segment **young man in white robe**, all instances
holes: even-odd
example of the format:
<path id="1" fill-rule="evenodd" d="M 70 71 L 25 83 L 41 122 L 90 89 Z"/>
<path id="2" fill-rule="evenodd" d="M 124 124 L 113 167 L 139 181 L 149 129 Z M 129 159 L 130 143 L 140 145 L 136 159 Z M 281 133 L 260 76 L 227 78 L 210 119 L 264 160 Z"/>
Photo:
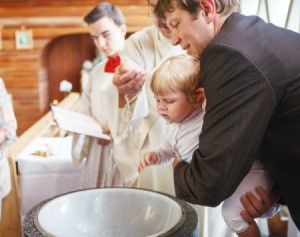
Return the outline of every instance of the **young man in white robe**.
<path id="1" fill-rule="evenodd" d="M 88 25 L 91 37 L 100 53 L 108 57 L 96 65 L 92 70 L 89 76 L 89 80 L 81 96 L 78 107 L 78 111 L 82 113 L 93 117 L 102 127 L 106 133 L 114 129 L 109 126 L 108 115 L 116 107 L 118 103 L 114 104 L 114 100 L 110 101 L 110 98 L 118 94 L 116 88 L 111 86 L 111 93 L 106 93 L 103 88 L 112 84 L 112 79 L 116 68 L 120 63 L 119 53 L 123 50 L 126 32 L 126 27 L 124 18 L 122 12 L 114 6 L 108 3 L 101 3 L 92 10 L 85 16 L 84 20 Z M 114 154 L 114 142 L 107 141 L 78 134 L 75 134 L 73 140 L 72 154 L 74 163 L 79 164 L 85 159 L 85 166 L 83 178 L 83 188 L 107 187 L 116 186 L 129 186 L 121 178 L 115 163 Z M 132 138 L 126 141 L 133 142 Z M 124 140 L 123 145 L 127 142 Z"/>

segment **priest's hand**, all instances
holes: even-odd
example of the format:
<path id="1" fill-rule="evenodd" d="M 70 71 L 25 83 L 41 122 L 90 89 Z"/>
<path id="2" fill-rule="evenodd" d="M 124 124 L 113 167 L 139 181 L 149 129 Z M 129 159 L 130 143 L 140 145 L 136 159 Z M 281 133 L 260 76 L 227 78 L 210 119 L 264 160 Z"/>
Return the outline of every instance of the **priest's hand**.
<path id="1" fill-rule="evenodd" d="M 128 95 L 132 95 L 132 97 L 134 96 L 140 91 L 146 80 L 146 73 L 140 70 L 135 66 L 128 64 L 120 64 L 122 65 L 118 66 L 115 72 L 113 79 L 113 83 L 117 88 L 119 94 Z"/>
<path id="2" fill-rule="evenodd" d="M 110 145 L 110 140 L 102 139 L 98 139 L 98 144 L 104 146 L 108 145 L 109 143 Z M 102 133 L 108 135 L 110 135 L 110 130 L 108 129 L 103 129 Z"/>

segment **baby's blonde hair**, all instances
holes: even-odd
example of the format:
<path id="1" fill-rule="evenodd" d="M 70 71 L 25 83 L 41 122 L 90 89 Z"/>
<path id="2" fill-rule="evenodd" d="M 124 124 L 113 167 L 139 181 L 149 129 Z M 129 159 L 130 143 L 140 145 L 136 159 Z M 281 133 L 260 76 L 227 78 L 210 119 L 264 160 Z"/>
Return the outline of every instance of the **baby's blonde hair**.
<path id="1" fill-rule="evenodd" d="M 179 91 L 183 92 L 187 97 L 190 102 L 195 102 L 195 90 L 199 87 L 200 67 L 200 62 L 197 58 L 190 56 L 186 54 L 181 55 L 173 56 L 169 58 L 165 61 L 157 68 L 153 74 L 151 79 L 150 86 L 155 96 L 164 96 L 168 90 Z"/>

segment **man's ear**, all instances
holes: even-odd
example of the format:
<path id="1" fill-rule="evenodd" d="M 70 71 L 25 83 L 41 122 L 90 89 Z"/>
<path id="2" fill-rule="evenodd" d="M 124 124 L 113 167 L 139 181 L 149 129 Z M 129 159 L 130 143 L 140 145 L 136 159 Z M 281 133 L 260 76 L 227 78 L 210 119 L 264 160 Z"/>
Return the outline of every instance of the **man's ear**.
<path id="1" fill-rule="evenodd" d="M 125 36 L 127 32 L 127 28 L 126 24 L 124 24 L 120 26 L 120 28 L 124 37 L 125 37 Z"/>
<path id="2" fill-rule="evenodd" d="M 203 11 L 205 15 L 205 18 L 207 23 L 211 23 L 214 19 L 216 11 L 216 8 L 214 0 L 199 0 L 200 2 L 200 6 Z"/>

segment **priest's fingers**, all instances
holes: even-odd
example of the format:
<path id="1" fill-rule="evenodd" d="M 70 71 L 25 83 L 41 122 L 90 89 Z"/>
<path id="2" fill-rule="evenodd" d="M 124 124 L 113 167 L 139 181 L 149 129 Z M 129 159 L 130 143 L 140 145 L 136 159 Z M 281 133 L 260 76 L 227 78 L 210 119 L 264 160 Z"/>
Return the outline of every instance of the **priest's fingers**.
<path id="1" fill-rule="evenodd" d="M 127 82 L 126 81 L 130 79 L 131 78 L 128 78 L 124 77 L 124 74 L 128 73 L 128 69 L 127 69 L 123 66 L 121 65 L 117 67 L 114 74 L 113 79 L 113 81 L 112 79 L 114 85 L 118 88 L 118 86 L 122 85 Z"/>
<path id="2" fill-rule="evenodd" d="M 110 133 L 110 129 L 108 129 L 104 128 L 102 131 L 103 134 L 109 135 Z"/>
<path id="3" fill-rule="evenodd" d="M 108 146 L 106 145 L 110 144 L 110 140 L 102 139 L 98 139 L 98 144 L 104 146 Z"/>
<path id="4" fill-rule="evenodd" d="M 144 84 L 146 79 L 146 75 L 145 74 L 141 72 L 136 72 L 138 73 L 131 74 L 131 79 L 127 81 L 127 82 L 123 84 L 118 86 L 117 88 L 120 94 L 124 94 L 129 95 L 135 94 L 139 92 Z"/>
<path id="5" fill-rule="evenodd" d="M 98 144 L 105 146 L 109 144 L 110 144 L 110 140 L 102 139 L 98 139 Z M 103 134 L 110 135 L 110 129 L 103 129 L 102 132 Z"/>

